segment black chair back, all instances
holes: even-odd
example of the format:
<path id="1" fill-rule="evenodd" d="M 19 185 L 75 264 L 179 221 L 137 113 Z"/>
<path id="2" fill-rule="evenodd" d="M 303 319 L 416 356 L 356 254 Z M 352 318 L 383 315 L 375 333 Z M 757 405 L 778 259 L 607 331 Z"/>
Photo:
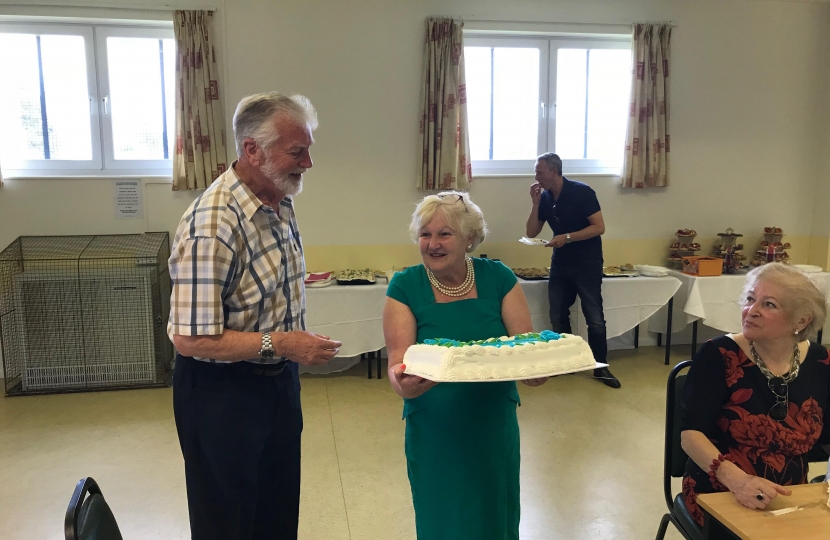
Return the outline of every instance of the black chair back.
<path id="1" fill-rule="evenodd" d="M 680 375 L 680 372 L 689 367 L 693 361 L 689 360 L 678 363 L 672 370 L 668 378 L 667 387 L 664 457 L 664 495 L 670 512 L 673 507 L 673 498 L 671 484 L 671 478 L 683 477 L 688 457 L 681 447 L 680 432 L 681 434 L 680 407 L 686 375 Z"/>
<path id="2" fill-rule="evenodd" d="M 64 526 L 66 540 L 123 540 L 115 519 L 101 492 L 99 486 L 90 476 L 78 482 L 67 509 Z"/>

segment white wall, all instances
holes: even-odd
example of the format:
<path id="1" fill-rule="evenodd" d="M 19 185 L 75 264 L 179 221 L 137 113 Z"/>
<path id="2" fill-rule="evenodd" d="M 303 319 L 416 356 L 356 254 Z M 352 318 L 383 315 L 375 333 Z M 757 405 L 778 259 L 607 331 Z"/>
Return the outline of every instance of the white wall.
<path id="1" fill-rule="evenodd" d="M 317 106 L 321 122 L 314 151 L 315 167 L 307 176 L 306 190 L 298 202 L 302 231 L 307 245 L 405 244 L 408 215 L 418 194 L 413 187 L 417 169 L 417 106 L 424 18 L 430 15 L 451 15 L 471 20 L 627 23 L 637 20 L 672 20 L 677 26 L 673 37 L 672 108 L 672 187 L 646 192 L 621 191 L 613 177 L 586 179 L 597 190 L 607 222 L 609 239 L 668 238 L 678 227 L 691 227 L 708 237 L 730 226 L 749 234 L 773 223 L 792 235 L 811 235 L 819 143 L 819 106 L 822 75 L 827 72 L 824 51 L 827 16 L 826 5 L 738 0 L 693 1 L 613 0 L 497 1 L 460 0 L 436 1 L 233 0 L 218 4 L 217 31 L 226 33 L 223 56 L 227 78 L 223 83 L 228 118 L 240 96 L 268 89 L 307 94 Z M 193 194 L 173 194 L 165 185 L 146 186 L 147 221 L 124 222 L 113 219 L 111 181 L 65 180 L 10 180 L 0 194 L 0 246 L 23 234 L 116 232 L 163 228 L 171 231 Z M 474 181 L 471 193 L 484 209 L 495 241 L 512 241 L 522 230 L 527 208 L 528 178 L 487 178 Z M 132 6 L 156 5 L 155 0 L 110 0 Z M 142 12 L 120 11 L 126 18 Z"/>
<path id="2" fill-rule="evenodd" d="M 424 21 L 430 15 L 456 16 L 471 21 L 533 21 L 567 23 L 629 24 L 641 20 L 672 20 L 675 25 L 672 48 L 672 185 L 665 190 L 622 191 L 613 177 L 585 179 L 597 191 L 606 217 L 608 240 L 667 239 L 680 227 L 691 227 L 707 238 L 728 227 L 756 237 L 765 225 L 777 225 L 794 236 L 830 236 L 830 190 L 826 189 L 830 165 L 828 118 L 828 8 L 826 4 L 738 0 L 451 0 L 203 0 L 218 9 L 215 29 L 221 35 L 219 57 L 226 79 L 221 83 L 229 125 L 234 106 L 243 95 L 266 90 L 305 93 L 318 107 L 320 124 L 312 154 L 315 161 L 298 204 L 301 229 L 307 246 L 406 244 L 408 217 L 419 194 L 414 188 L 418 156 L 418 104 Z M 110 180 L 9 180 L 0 191 L 0 248 L 20 235 L 108 233 L 173 230 L 195 193 L 172 193 L 169 184 L 145 184 L 145 220 L 115 220 L 113 213 L 113 188 Z M 474 181 L 471 195 L 483 208 L 492 232 L 491 241 L 512 242 L 524 232 L 530 178 L 485 178 Z M 155 11 L 43 9 L 38 14 L 148 18 L 165 16 Z M 154 6 L 163 3 L 158 0 L 107 0 L 107 5 Z M 23 8 L 0 7 L 0 13 L 35 13 Z"/>

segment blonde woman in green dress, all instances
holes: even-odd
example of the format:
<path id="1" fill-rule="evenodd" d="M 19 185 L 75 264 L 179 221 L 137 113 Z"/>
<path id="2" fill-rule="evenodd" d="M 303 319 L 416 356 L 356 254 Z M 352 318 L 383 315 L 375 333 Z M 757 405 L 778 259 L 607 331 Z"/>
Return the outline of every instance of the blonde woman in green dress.
<path id="1" fill-rule="evenodd" d="M 513 272 L 500 262 L 467 257 L 484 239 L 487 231 L 482 212 L 466 193 L 445 192 L 425 197 L 416 207 L 409 230 L 419 246 L 423 263 L 396 274 L 389 284 L 383 318 L 389 361 L 388 374 L 392 387 L 404 400 L 403 417 L 406 421 L 405 450 L 419 540 L 518 540 L 520 513 L 519 481 L 520 445 L 516 408 L 521 403 L 515 382 L 471 383 L 437 383 L 404 373 L 403 356 L 409 346 L 435 337 L 467 341 L 531 332 L 532 328 L 528 304 Z M 547 379 L 524 381 L 529 386 L 539 386 Z"/>

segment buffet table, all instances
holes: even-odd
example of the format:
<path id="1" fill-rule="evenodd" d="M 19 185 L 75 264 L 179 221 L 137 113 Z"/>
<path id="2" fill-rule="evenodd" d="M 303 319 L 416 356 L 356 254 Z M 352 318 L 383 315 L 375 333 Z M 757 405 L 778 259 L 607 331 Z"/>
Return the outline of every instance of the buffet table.
<path id="1" fill-rule="evenodd" d="M 741 309 L 739 298 L 747 276 L 741 274 L 704 277 L 699 277 L 672 270 L 669 274 L 679 280 L 681 284 L 674 298 L 671 320 L 671 332 L 681 331 L 689 324 L 693 324 L 692 341 L 692 356 L 696 353 L 697 327 L 699 321 L 712 328 L 728 333 L 741 333 Z M 649 331 L 659 333 L 666 332 L 668 313 L 667 308 L 661 308 L 649 322 Z M 826 294 L 830 290 L 830 272 L 807 274 L 820 290 Z M 670 344 L 670 334 L 667 333 L 667 345 Z"/>
<path id="2" fill-rule="evenodd" d="M 632 277 L 604 278 L 602 286 L 603 308 L 606 321 L 607 339 L 619 336 L 632 329 L 636 329 L 640 323 L 648 319 L 671 300 L 681 285 L 680 281 L 673 277 L 663 277 L 659 278 L 638 276 Z M 534 332 L 550 328 L 548 295 L 547 290 L 548 280 L 530 281 L 519 279 L 521 285 L 529 304 Z M 587 340 L 587 326 L 582 312 L 579 298 L 571 308 L 572 332 Z"/>
<path id="3" fill-rule="evenodd" d="M 382 328 L 382 314 L 387 284 L 382 279 L 378 284 L 344 286 L 335 284 L 324 288 L 307 288 L 307 329 L 343 342 L 339 355 L 326 365 L 312 367 L 300 366 L 300 373 L 320 374 L 343 371 L 358 363 L 361 355 L 369 353 L 371 359 L 385 345 Z M 652 278 L 648 277 L 621 277 L 603 279 L 603 297 L 608 339 L 616 337 L 632 329 L 637 329 L 639 324 L 646 320 L 667 303 L 681 286 L 681 281 L 673 277 Z M 529 281 L 518 279 L 529 304 L 534 331 L 550 329 L 547 287 L 547 280 Z M 587 339 L 587 327 L 578 299 L 572 308 L 572 331 Z"/>

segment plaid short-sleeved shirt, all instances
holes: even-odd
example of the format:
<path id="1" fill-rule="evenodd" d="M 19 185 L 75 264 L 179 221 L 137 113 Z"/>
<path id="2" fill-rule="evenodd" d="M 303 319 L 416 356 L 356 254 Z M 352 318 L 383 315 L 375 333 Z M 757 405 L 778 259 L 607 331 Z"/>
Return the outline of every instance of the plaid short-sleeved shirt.
<path id="1" fill-rule="evenodd" d="M 180 221 L 173 244 L 169 265 L 173 286 L 168 331 L 168 335 L 219 335 L 226 329 L 249 332 L 260 331 L 289 331 L 305 329 L 305 294 L 304 285 L 305 267 L 302 244 L 291 197 L 287 197 L 279 203 L 279 213 L 261 203 L 249 188 L 238 179 L 233 167 L 219 176 L 205 192 L 193 202 Z M 259 358 L 252 358 L 250 362 L 267 363 Z M 274 358 L 270 363 L 277 363 L 281 358 Z M 216 361 L 206 357 L 199 360 Z"/>

